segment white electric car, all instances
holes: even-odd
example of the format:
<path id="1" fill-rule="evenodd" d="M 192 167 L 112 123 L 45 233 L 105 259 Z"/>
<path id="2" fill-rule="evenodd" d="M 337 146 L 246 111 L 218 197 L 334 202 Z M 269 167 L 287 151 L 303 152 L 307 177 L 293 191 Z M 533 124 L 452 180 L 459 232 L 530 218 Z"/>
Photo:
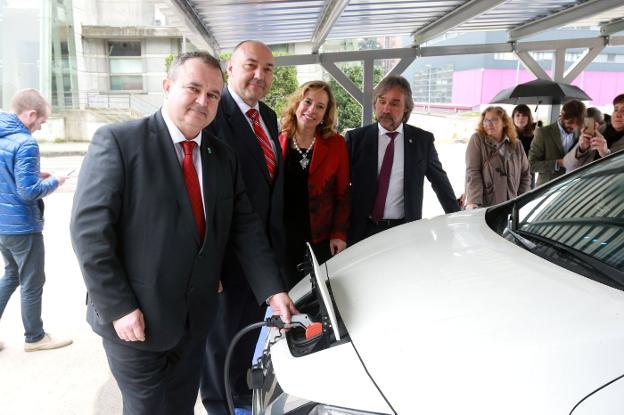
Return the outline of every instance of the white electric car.
<path id="1" fill-rule="evenodd" d="M 578 170 L 514 200 L 488 209 L 467 211 L 402 225 L 356 244 L 323 265 L 310 268 L 311 274 L 290 292 L 300 311 L 323 324 L 323 334 L 307 339 L 301 327 L 282 334 L 273 328 L 256 376 L 254 412 L 265 414 L 354 415 L 358 414 L 455 415 L 624 415 L 624 153 L 619 153 Z"/>

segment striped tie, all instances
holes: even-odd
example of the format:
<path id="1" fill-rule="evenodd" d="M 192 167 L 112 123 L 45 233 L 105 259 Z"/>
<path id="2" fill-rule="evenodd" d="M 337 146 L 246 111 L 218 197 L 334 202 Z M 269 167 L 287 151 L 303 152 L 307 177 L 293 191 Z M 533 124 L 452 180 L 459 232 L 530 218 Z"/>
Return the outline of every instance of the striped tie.
<path id="1" fill-rule="evenodd" d="M 269 175 L 272 180 L 274 178 L 276 170 L 276 158 L 269 139 L 261 125 L 259 117 L 259 112 L 255 109 L 249 109 L 245 114 L 251 119 L 254 132 L 257 138 L 264 155 Z"/>

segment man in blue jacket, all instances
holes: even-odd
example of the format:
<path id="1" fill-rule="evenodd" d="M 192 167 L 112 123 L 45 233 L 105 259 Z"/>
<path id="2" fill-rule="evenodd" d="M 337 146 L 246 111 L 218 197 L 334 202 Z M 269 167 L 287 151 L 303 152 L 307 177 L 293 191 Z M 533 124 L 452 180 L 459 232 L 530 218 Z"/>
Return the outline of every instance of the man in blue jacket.
<path id="1" fill-rule="evenodd" d="M 0 280 L 0 319 L 4 311 L 8 301 L 17 286 L 21 286 L 21 312 L 25 333 L 25 344 L 24 348 L 26 352 L 59 348 L 72 344 L 71 340 L 54 339 L 44 331 L 41 316 L 42 293 L 45 280 L 44 266 L 43 217 L 43 203 L 42 198 L 51 193 L 64 183 L 66 177 L 40 172 L 38 144 L 31 134 L 40 129 L 42 124 L 47 121 L 50 109 L 44 98 L 35 89 L 26 89 L 17 93 L 11 103 L 11 113 L 0 113 L 0 250 L 5 262 L 5 274 Z"/>

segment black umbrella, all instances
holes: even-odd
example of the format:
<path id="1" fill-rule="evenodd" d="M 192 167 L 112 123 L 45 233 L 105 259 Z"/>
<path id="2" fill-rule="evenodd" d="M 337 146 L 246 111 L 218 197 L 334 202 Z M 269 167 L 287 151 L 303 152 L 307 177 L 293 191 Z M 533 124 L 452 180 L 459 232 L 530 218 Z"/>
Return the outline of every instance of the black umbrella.
<path id="1" fill-rule="evenodd" d="M 592 99 L 584 91 L 577 87 L 572 85 L 556 82 L 549 80 L 538 79 L 530 82 L 517 85 L 513 87 L 505 89 L 498 93 L 491 101 L 491 103 L 524 104 L 531 104 L 558 105 L 570 100 L 574 99 L 587 101 Z"/>

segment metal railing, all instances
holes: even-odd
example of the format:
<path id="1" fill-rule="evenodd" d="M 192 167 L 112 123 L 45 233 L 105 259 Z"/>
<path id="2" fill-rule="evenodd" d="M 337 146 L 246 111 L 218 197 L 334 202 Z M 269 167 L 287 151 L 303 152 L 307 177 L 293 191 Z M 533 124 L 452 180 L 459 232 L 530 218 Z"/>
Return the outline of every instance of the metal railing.
<path id="1" fill-rule="evenodd" d="M 86 109 L 89 110 L 105 110 L 128 111 L 128 115 L 135 117 L 141 117 L 155 112 L 160 106 L 148 99 L 146 94 L 130 93 L 105 93 L 86 91 L 82 91 L 78 93 L 67 92 L 63 96 L 63 103 L 53 102 L 54 110 L 60 111 Z"/>

